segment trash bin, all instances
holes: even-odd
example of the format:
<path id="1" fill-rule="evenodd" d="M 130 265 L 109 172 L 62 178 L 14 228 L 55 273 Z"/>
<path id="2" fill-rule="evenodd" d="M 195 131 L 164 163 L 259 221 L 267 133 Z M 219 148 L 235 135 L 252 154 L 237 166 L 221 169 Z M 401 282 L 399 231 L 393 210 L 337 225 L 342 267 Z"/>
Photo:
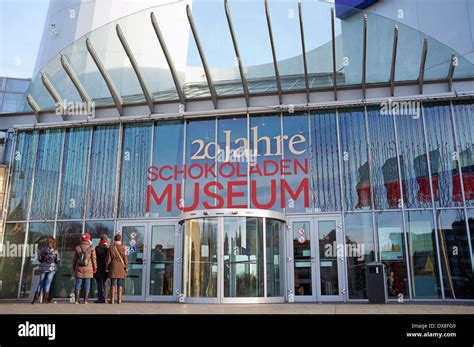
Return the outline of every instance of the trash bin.
<path id="1" fill-rule="evenodd" d="M 369 303 L 374 304 L 386 304 L 388 296 L 387 289 L 387 283 L 385 269 L 385 264 L 377 262 L 371 262 L 366 265 L 367 281 L 367 290 Z"/>

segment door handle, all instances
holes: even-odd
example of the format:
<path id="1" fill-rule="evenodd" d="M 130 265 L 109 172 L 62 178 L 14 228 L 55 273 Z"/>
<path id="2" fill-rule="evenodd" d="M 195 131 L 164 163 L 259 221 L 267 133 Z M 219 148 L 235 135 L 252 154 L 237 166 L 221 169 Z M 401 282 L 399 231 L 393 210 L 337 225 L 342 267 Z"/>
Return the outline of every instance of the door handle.
<path id="1" fill-rule="evenodd" d="M 293 258 L 292 257 L 288 257 L 286 258 L 287 262 L 289 262 L 293 260 Z"/>

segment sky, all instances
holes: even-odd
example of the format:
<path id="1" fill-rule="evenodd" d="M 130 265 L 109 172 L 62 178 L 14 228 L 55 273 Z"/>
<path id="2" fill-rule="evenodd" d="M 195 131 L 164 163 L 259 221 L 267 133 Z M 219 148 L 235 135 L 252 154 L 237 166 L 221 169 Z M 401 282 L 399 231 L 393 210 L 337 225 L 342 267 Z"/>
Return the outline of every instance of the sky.
<path id="1" fill-rule="evenodd" d="M 0 77 L 8 77 L 31 78 L 33 73 L 37 54 L 41 38 L 49 4 L 49 0 L 0 0 Z"/>

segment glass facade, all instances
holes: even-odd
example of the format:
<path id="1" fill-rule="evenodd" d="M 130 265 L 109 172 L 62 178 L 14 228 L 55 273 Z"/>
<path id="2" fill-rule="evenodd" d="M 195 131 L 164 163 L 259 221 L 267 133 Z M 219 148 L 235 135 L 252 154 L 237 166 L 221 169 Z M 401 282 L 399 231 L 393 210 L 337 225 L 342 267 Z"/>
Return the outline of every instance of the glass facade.
<path id="1" fill-rule="evenodd" d="M 312 296 L 314 281 L 325 280 L 324 295 L 335 295 L 346 285 L 349 300 L 367 298 L 365 265 L 375 259 L 386 264 L 389 298 L 434 299 L 473 299 L 472 250 L 474 246 L 473 178 L 474 114 L 472 103 L 459 101 L 454 103 L 424 103 L 419 115 L 385 115 L 376 107 L 285 113 L 253 114 L 181 121 L 154 121 L 17 132 L 12 160 L 4 241 L 24 246 L 41 243 L 45 235 L 55 235 L 63 261 L 53 284 L 55 296 L 66 298 L 72 291 L 71 266 L 73 249 L 84 231 L 92 232 L 94 243 L 103 232 L 113 237 L 118 223 L 134 219 L 158 220 L 164 218 L 175 220 L 184 211 L 253 208 L 283 212 L 287 217 L 334 214 L 342 217 L 342 239 L 347 251 L 353 251 L 356 256 L 346 256 L 344 262 L 345 283 L 335 281 L 335 274 L 328 267 L 311 273 L 311 256 L 319 244 L 308 234 L 301 243 L 298 230 L 310 229 L 304 217 L 287 236 L 281 224 L 247 218 L 241 223 L 238 216 L 226 230 L 228 247 L 223 249 L 224 262 L 230 270 L 222 276 L 229 278 L 228 297 L 282 297 L 285 293 L 286 269 L 276 260 L 286 256 L 284 242 L 294 243 L 294 296 Z M 195 251 L 183 268 L 190 276 L 183 286 L 192 297 L 215 297 L 217 293 L 217 224 L 212 218 L 185 222 L 189 234 L 182 237 Z M 22 254 L 19 258 L 0 258 L 1 298 L 25 298 L 30 294 L 35 260 Z M 175 268 L 169 265 L 178 245 L 168 240 L 171 230 L 157 228 L 150 238 L 143 234 L 142 246 L 163 244 L 166 254 L 155 257 L 153 281 L 148 291 L 158 296 L 171 295 Z M 135 279 L 126 283 L 126 292 L 130 295 L 143 290 L 142 257 L 131 260 L 138 270 Z M 321 247 L 333 239 L 337 225 L 320 225 L 325 240 L 319 240 Z M 319 255 L 318 262 L 336 263 L 335 257 Z"/>

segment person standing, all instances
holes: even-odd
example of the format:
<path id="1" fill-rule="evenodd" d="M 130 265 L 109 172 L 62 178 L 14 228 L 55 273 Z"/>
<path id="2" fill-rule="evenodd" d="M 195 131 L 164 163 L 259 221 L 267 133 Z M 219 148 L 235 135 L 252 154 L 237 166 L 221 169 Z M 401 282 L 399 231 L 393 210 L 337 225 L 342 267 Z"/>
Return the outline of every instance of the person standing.
<path id="1" fill-rule="evenodd" d="M 87 304 L 90 290 L 91 279 L 97 270 L 96 253 L 91 241 L 89 232 L 82 235 L 80 244 L 76 246 L 73 261 L 73 270 L 76 278 L 75 285 L 75 304 L 80 304 L 80 294 L 82 283 L 84 283 L 85 291 L 84 304 Z"/>
<path id="2" fill-rule="evenodd" d="M 52 237 L 48 237 L 46 244 L 40 251 L 38 255 L 38 260 L 40 263 L 39 269 L 40 275 L 40 280 L 32 302 L 30 303 L 34 304 L 39 297 L 42 292 L 43 294 L 42 304 L 46 304 L 49 303 L 48 299 L 49 295 L 50 287 L 54 277 L 57 270 L 57 267 L 60 262 L 60 257 L 58 252 L 56 248 L 56 240 Z"/>
<path id="3" fill-rule="evenodd" d="M 99 244 L 95 248 L 96 255 L 97 259 L 97 270 L 94 276 L 97 284 L 98 294 L 98 299 L 95 303 L 105 303 L 105 285 L 107 280 L 106 261 L 107 254 L 109 247 L 109 242 L 108 238 L 106 234 L 102 234 L 100 238 Z"/>
<path id="4" fill-rule="evenodd" d="M 111 294 L 110 303 L 113 304 L 115 303 L 115 288 L 117 288 L 117 300 L 118 304 L 122 304 L 123 282 L 126 276 L 126 272 L 128 271 L 128 258 L 125 251 L 125 248 L 122 244 L 122 238 L 120 234 L 116 234 L 114 238 L 114 243 L 109 249 L 107 253 L 107 258 L 106 262 L 107 270 L 111 279 Z"/>

